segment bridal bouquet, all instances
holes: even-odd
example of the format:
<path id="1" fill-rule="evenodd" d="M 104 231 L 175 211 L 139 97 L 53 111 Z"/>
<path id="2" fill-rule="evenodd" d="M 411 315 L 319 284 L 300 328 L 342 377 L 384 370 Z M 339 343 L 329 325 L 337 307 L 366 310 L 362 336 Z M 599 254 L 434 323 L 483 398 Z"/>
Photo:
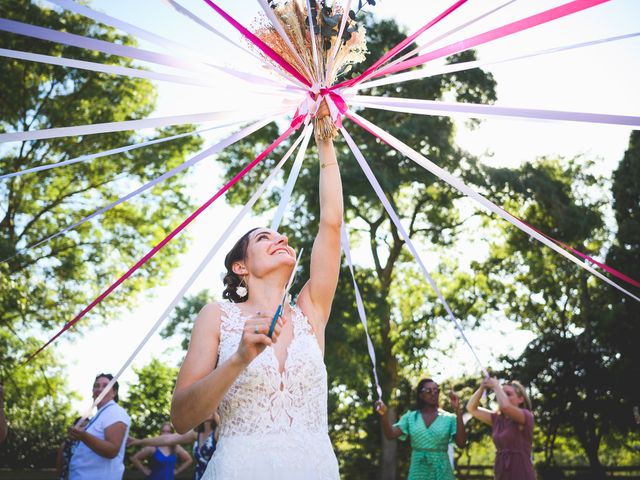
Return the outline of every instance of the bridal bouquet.
<path id="1" fill-rule="evenodd" d="M 365 28 L 356 22 L 357 14 L 367 3 L 374 5 L 375 0 L 359 1 L 357 10 L 346 10 L 353 3 L 347 0 L 346 7 L 336 0 L 330 4 L 325 0 L 267 0 L 271 11 L 257 19 L 253 29 L 256 36 L 277 53 L 302 75 L 312 85 L 311 91 L 315 96 L 314 101 L 336 82 L 338 78 L 349 72 L 353 64 L 363 61 L 367 52 Z M 335 135 L 335 126 L 331 116 L 316 120 L 316 130 L 321 139 Z M 317 109 L 317 102 L 311 107 Z"/>

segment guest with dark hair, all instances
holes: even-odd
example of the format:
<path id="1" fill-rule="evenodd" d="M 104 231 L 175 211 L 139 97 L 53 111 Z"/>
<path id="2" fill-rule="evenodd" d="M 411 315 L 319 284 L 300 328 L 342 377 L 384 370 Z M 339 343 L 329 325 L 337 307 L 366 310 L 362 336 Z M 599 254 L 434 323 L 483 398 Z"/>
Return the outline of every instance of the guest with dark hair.
<path id="1" fill-rule="evenodd" d="M 416 397 L 416 409 L 405 413 L 398 422 L 392 425 L 388 417 L 386 405 L 381 401 L 376 402 L 376 410 L 381 416 L 383 431 L 386 438 L 390 440 L 398 438 L 402 440 L 410 437 L 412 452 L 408 480 L 455 480 L 453 469 L 448 454 L 449 443 L 455 442 L 460 449 L 465 446 L 467 437 L 463 421 L 459 397 L 451 390 L 448 394 L 456 415 L 447 412 L 439 408 L 439 387 L 432 379 L 421 379 L 417 386 Z"/>
<path id="2" fill-rule="evenodd" d="M 129 416 L 124 409 L 117 404 L 118 398 L 118 383 L 116 382 L 97 405 L 98 409 L 95 415 L 86 425 L 74 425 L 69 430 L 69 437 L 74 443 L 71 449 L 71 459 L 69 463 L 69 480 L 75 480 L 118 480 L 122 479 L 124 468 L 123 460 L 127 437 L 131 421 Z M 113 378 L 112 374 L 98 374 L 95 379 L 93 386 L 93 399 L 97 399 Z"/>
<path id="3" fill-rule="evenodd" d="M 190 466 L 193 460 L 190 454 L 179 445 L 171 445 L 169 446 L 147 446 L 132 456 L 131 461 L 136 468 L 145 474 L 146 478 L 150 480 L 173 480 L 175 476 L 179 474 Z M 173 428 L 170 422 L 166 422 L 162 425 L 159 438 L 166 437 L 174 433 Z M 146 464 L 142 461 L 147 460 Z"/>
<path id="4" fill-rule="evenodd" d="M 467 410 L 475 418 L 492 427 L 492 438 L 496 448 L 496 457 L 494 465 L 495 480 L 535 480 L 536 476 L 532 460 L 532 451 L 534 419 L 530 400 L 523 386 L 515 381 L 507 382 L 501 385 L 496 378 L 485 378 L 466 406 Z M 486 409 L 479 406 L 483 394 L 486 389 L 493 389 L 499 406 L 497 411 Z"/>

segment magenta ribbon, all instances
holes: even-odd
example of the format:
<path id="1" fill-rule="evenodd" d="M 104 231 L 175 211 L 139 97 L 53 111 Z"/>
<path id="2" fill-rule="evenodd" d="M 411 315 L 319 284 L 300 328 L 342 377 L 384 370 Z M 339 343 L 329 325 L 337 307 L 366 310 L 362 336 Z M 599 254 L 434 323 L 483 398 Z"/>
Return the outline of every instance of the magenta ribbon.
<path id="1" fill-rule="evenodd" d="M 305 77 L 295 68 L 270 47 L 260 39 L 223 10 L 211 0 L 203 0 L 219 14 L 255 45 L 266 55 L 279 65 L 290 74 L 305 85 L 311 86 L 310 81 Z"/>
<path id="2" fill-rule="evenodd" d="M 441 13 L 425 25 L 384 54 L 381 58 L 368 68 L 359 76 L 349 80 L 347 80 L 335 86 L 337 88 L 351 86 L 362 81 L 378 68 L 389 60 L 398 53 L 405 49 L 409 45 L 419 36 L 427 30 L 445 18 L 468 0 L 459 0 Z"/>
<path id="3" fill-rule="evenodd" d="M 77 315 L 70 321 L 65 324 L 55 335 L 36 351 L 28 357 L 25 363 L 29 362 L 65 332 L 78 322 L 82 318 L 151 258 L 162 248 L 204 211 L 218 198 L 236 183 L 247 173 L 268 156 L 278 145 L 292 134 L 298 127 L 290 127 L 271 144 L 257 157 L 226 184 L 208 200 L 187 218 L 166 237 L 146 254 L 124 274 L 95 299 Z"/>
<path id="4" fill-rule="evenodd" d="M 348 106 L 343 98 L 338 94 L 333 91 L 336 88 L 334 87 L 330 88 L 324 88 L 320 89 L 320 96 L 329 96 L 336 106 L 340 112 L 340 113 L 344 115 L 348 109 Z"/>
<path id="5" fill-rule="evenodd" d="M 497 28 L 452 44 L 383 69 L 375 73 L 369 78 L 374 78 L 393 73 L 423 64 L 429 61 L 451 55 L 506 36 L 549 22 L 606 2 L 611 0 L 575 0 L 570 2 Z"/>
<path id="6" fill-rule="evenodd" d="M 563 248 L 588 261 L 596 265 L 605 271 L 631 285 L 640 288 L 640 282 L 639 282 L 617 270 L 616 269 L 594 259 L 588 255 L 583 253 L 564 243 L 552 237 L 526 222 L 520 219 L 511 213 L 505 210 L 508 213 L 539 233 Z"/>

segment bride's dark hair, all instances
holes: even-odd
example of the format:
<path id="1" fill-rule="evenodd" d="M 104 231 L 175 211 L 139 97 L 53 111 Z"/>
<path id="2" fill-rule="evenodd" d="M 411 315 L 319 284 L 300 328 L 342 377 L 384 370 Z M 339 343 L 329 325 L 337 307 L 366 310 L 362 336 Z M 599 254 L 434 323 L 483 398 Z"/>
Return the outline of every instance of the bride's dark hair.
<path id="1" fill-rule="evenodd" d="M 232 267 L 234 263 L 245 260 L 250 234 L 259 228 L 253 228 L 243 235 L 226 255 L 224 264 L 227 271 L 223 281 L 225 288 L 222 294 L 223 298 L 227 299 L 234 303 L 238 303 L 245 302 L 248 298 L 248 294 L 243 297 L 239 296 L 236 291 L 237 287 L 241 285 L 242 277 L 233 272 Z"/>

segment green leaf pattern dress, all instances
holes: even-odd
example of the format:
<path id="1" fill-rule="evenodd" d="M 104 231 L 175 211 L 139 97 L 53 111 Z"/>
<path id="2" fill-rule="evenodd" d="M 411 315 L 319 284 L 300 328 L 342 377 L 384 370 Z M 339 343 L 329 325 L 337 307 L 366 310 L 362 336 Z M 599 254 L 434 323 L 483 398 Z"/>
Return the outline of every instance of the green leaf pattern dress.
<path id="1" fill-rule="evenodd" d="M 412 452 L 408 480 L 454 480 L 455 478 L 448 454 L 448 445 L 454 441 L 456 430 L 456 415 L 438 409 L 438 415 L 430 426 L 426 427 L 420 411 L 406 412 L 394 426 L 398 427 L 402 432 L 399 440 L 406 440 L 407 436 L 410 437 Z"/>

